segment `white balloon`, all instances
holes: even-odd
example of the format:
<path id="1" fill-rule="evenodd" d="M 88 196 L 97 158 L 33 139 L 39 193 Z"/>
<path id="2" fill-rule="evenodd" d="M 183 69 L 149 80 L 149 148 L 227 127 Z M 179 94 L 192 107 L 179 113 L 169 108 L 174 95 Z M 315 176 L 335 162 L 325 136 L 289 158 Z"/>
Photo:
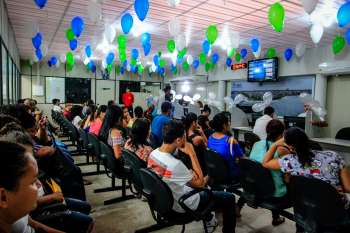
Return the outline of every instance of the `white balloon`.
<path id="1" fill-rule="evenodd" d="M 194 93 L 193 100 L 194 101 L 198 101 L 201 97 L 201 95 L 197 93 L 195 95 Z"/>
<path id="2" fill-rule="evenodd" d="M 314 44 L 318 44 L 320 41 L 323 35 L 324 31 L 324 29 L 322 25 L 317 23 L 315 24 L 313 24 L 310 31 L 310 35 L 312 40 Z"/>
<path id="3" fill-rule="evenodd" d="M 179 94 L 175 95 L 175 97 L 176 100 L 180 100 L 184 97 L 183 96 L 182 94 Z"/>
<path id="4" fill-rule="evenodd" d="M 232 48 L 238 48 L 240 44 L 240 34 L 241 33 L 234 31 L 230 33 L 231 43 Z"/>
<path id="5" fill-rule="evenodd" d="M 212 92 L 209 92 L 208 94 L 209 100 L 214 100 L 216 98 L 216 94 Z"/>
<path id="6" fill-rule="evenodd" d="M 232 108 L 234 106 L 234 102 L 231 96 L 226 96 L 225 98 L 224 96 L 224 101 L 228 106 L 228 108 Z"/>
<path id="7" fill-rule="evenodd" d="M 258 59 L 260 57 L 261 53 L 261 47 L 260 45 L 258 51 L 254 52 L 253 53 L 255 58 Z"/>
<path id="8" fill-rule="evenodd" d="M 85 66 L 86 65 L 90 62 L 90 59 L 89 58 L 85 58 L 83 62 Z"/>
<path id="9" fill-rule="evenodd" d="M 301 0 L 301 2 L 304 8 L 305 12 L 308 12 L 306 13 L 311 14 L 314 10 L 316 7 L 318 3 L 318 0 Z"/>
<path id="10" fill-rule="evenodd" d="M 186 47 L 186 39 L 184 34 L 179 34 L 176 38 L 176 47 L 178 50 L 179 51 L 180 51 L 184 48 Z"/>
<path id="11" fill-rule="evenodd" d="M 266 105 L 267 106 L 271 104 L 273 99 L 273 94 L 271 92 L 268 92 L 264 93 L 263 97 L 263 101 Z"/>
<path id="12" fill-rule="evenodd" d="M 112 25 L 110 25 L 106 27 L 105 35 L 108 42 L 111 43 L 113 42 L 116 36 L 116 28 Z"/>
<path id="13" fill-rule="evenodd" d="M 60 61 L 58 59 L 55 66 L 57 67 L 55 68 L 58 68 L 60 67 Z"/>
<path id="14" fill-rule="evenodd" d="M 252 110 L 255 112 L 261 112 L 266 108 L 266 104 L 264 102 L 260 102 L 258 103 L 257 103 L 252 106 Z"/>
<path id="15" fill-rule="evenodd" d="M 66 55 L 65 54 L 61 54 L 60 57 L 60 59 L 61 63 L 65 63 L 66 61 Z"/>
<path id="16" fill-rule="evenodd" d="M 101 0 L 90 0 L 88 6 L 87 10 L 88 14 L 90 20 L 95 24 L 101 20 L 102 18 L 102 5 L 100 1 Z"/>
<path id="17" fill-rule="evenodd" d="M 153 62 L 151 68 L 152 72 L 156 72 L 157 68 L 157 67 Z"/>
<path id="18" fill-rule="evenodd" d="M 300 58 L 303 57 L 304 53 L 305 55 L 306 48 L 305 44 L 301 42 L 299 42 L 296 46 L 296 51 L 295 49 L 296 56 Z"/>
<path id="19" fill-rule="evenodd" d="M 187 58 L 187 63 L 191 66 L 193 62 L 193 58 L 192 55 L 188 55 Z"/>
<path id="20" fill-rule="evenodd" d="M 131 70 L 131 65 L 129 63 L 127 66 L 127 71 L 130 72 Z"/>
<path id="21" fill-rule="evenodd" d="M 171 19 L 168 24 L 169 33 L 173 36 L 177 36 L 181 31 L 181 26 L 179 20 L 175 17 Z"/>
<path id="22" fill-rule="evenodd" d="M 183 97 L 184 101 L 189 102 L 193 101 L 192 100 L 192 98 L 190 96 L 186 95 Z"/>
<path id="23" fill-rule="evenodd" d="M 168 5 L 172 7 L 177 7 L 179 5 L 180 1 L 181 0 L 168 0 Z"/>
<path id="24" fill-rule="evenodd" d="M 106 69 L 107 68 L 107 64 L 105 59 L 102 60 L 102 64 L 101 64 L 103 69 Z"/>
<path id="25" fill-rule="evenodd" d="M 239 95 L 236 95 L 232 103 L 234 105 L 240 104 L 240 103 L 248 100 L 248 98 L 242 94 L 237 94 Z M 231 96 L 230 98 L 232 99 Z"/>

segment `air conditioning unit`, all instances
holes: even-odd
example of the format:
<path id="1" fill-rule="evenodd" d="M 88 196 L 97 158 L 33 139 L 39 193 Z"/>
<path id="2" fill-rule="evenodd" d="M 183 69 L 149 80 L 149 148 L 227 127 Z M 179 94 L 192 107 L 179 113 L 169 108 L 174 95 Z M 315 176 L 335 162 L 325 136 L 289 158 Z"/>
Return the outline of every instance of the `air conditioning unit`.
<path id="1" fill-rule="evenodd" d="M 341 74 L 350 73 L 350 61 L 337 61 L 333 62 L 326 62 L 319 64 L 319 70 L 320 74 Z"/>

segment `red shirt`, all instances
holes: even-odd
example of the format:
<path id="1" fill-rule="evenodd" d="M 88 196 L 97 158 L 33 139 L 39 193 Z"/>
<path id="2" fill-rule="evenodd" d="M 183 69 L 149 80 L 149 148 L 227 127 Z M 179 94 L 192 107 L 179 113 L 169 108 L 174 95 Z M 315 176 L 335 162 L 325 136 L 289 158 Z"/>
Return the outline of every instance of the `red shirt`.
<path id="1" fill-rule="evenodd" d="M 122 99 L 123 103 L 125 107 L 131 107 L 133 104 L 134 100 L 134 96 L 131 92 L 127 92 L 123 94 Z"/>

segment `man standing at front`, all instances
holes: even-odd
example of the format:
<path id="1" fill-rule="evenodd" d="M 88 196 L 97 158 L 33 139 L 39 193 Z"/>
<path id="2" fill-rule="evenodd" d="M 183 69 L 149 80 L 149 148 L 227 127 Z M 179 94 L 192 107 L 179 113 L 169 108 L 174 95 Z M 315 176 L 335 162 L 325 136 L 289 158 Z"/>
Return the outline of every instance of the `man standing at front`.
<path id="1" fill-rule="evenodd" d="M 132 117 L 133 115 L 133 109 L 134 97 L 133 93 L 131 93 L 129 88 L 127 88 L 125 93 L 122 96 L 122 101 L 125 107 L 127 107 L 129 112 Z"/>

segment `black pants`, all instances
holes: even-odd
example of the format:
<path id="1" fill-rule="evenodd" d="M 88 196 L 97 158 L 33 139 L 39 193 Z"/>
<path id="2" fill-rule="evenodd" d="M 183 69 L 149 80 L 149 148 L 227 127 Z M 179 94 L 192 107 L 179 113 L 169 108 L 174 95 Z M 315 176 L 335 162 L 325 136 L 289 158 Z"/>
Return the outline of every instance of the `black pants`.
<path id="1" fill-rule="evenodd" d="M 235 196 L 232 194 L 227 192 L 221 191 L 213 191 L 213 200 L 209 200 L 209 197 L 207 193 L 203 192 L 200 193 L 200 201 L 199 205 L 197 209 L 199 211 L 201 211 L 205 209 L 208 203 L 208 201 L 213 201 L 214 203 L 213 207 L 211 211 L 220 210 L 222 210 L 223 214 L 223 225 L 222 232 L 225 233 L 235 233 L 236 222 L 235 209 Z"/>

